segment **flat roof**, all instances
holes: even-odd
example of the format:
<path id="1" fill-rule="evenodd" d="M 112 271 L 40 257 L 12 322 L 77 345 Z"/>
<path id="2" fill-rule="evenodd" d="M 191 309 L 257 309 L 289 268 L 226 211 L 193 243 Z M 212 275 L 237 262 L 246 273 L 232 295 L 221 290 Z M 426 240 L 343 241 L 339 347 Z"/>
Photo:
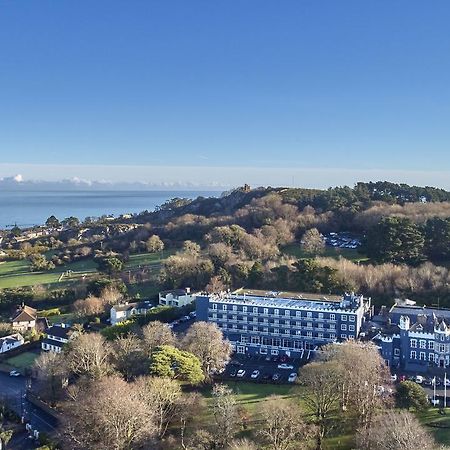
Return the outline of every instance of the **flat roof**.
<path id="1" fill-rule="evenodd" d="M 411 315 L 429 315 L 434 314 L 438 317 L 445 318 L 450 318 L 450 309 L 442 309 L 433 307 L 421 306 L 409 306 L 395 305 L 391 308 L 390 313 L 402 314 Z"/>
<path id="2" fill-rule="evenodd" d="M 302 299 L 318 301 L 337 302 L 341 302 L 344 296 L 312 293 L 297 292 L 283 291 L 270 291 L 251 289 L 245 289 L 241 288 L 234 291 L 231 293 L 234 294 L 255 296 L 267 298 L 297 299 L 295 300 Z"/>

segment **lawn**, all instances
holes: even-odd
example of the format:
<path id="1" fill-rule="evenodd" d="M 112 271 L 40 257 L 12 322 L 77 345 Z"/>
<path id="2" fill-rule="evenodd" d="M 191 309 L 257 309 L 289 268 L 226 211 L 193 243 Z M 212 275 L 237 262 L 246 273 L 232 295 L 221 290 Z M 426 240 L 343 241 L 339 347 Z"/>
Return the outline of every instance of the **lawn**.
<path id="1" fill-rule="evenodd" d="M 23 369 L 31 366 L 34 362 L 38 355 L 37 353 L 29 352 L 25 352 L 16 356 L 9 358 L 5 361 L 5 363 L 18 369 Z"/>
<path id="2" fill-rule="evenodd" d="M 129 259 L 125 265 L 125 269 L 135 269 L 146 266 L 152 268 L 160 268 L 161 262 L 174 252 L 170 250 L 164 250 L 163 252 L 153 253 L 142 253 L 134 254 L 130 255 Z"/>
<path id="3" fill-rule="evenodd" d="M 450 410 L 448 409 L 446 414 L 440 414 L 438 408 L 431 408 L 426 411 L 417 413 L 419 419 L 434 436 L 438 443 L 448 445 L 450 442 Z"/>
<path id="4" fill-rule="evenodd" d="M 345 258 L 354 262 L 360 262 L 369 260 L 365 255 L 359 253 L 357 249 L 338 248 L 326 246 L 323 253 L 316 255 L 307 254 L 301 249 L 300 244 L 296 243 L 295 244 L 291 244 L 283 248 L 282 251 L 286 254 L 294 256 L 298 258 L 305 258 L 317 256 L 329 257 L 337 259 L 341 257 Z"/>

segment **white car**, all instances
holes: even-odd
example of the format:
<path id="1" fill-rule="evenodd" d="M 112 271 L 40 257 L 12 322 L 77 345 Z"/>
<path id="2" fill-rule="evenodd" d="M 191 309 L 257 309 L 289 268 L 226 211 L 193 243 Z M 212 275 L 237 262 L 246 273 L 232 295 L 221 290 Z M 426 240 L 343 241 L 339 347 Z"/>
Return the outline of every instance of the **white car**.
<path id="1" fill-rule="evenodd" d="M 422 384 L 424 380 L 423 377 L 424 376 L 418 375 L 415 378 L 415 382 L 419 384 Z"/>
<path id="2" fill-rule="evenodd" d="M 17 377 L 21 375 L 21 373 L 15 370 L 13 370 L 8 374 L 12 377 Z"/>
<path id="3" fill-rule="evenodd" d="M 435 399 L 431 398 L 429 400 L 432 405 L 435 406 L 439 406 L 439 399 Z"/>
<path id="4" fill-rule="evenodd" d="M 292 383 L 296 381 L 297 377 L 297 374 L 294 372 L 290 374 L 288 378 L 288 382 Z"/>
<path id="5" fill-rule="evenodd" d="M 244 369 L 240 369 L 239 371 L 238 369 L 237 376 L 237 377 L 241 378 L 244 377 L 244 376 L 246 372 Z"/>
<path id="6" fill-rule="evenodd" d="M 284 363 L 278 365 L 278 369 L 287 369 L 291 370 L 295 368 L 291 365 Z"/>
<path id="7" fill-rule="evenodd" d="M 392 374 L 391 377 L 391 381 L 396 382 L 397 380 L 397 376 L 396 374 Z"/>
<path id="8" fill-rule="evenodd" d="M 254 379 L 258 378 L 260 374 L 260 371 L 258 370 L 254 370 L 251 375 L 251 378 Z"/>

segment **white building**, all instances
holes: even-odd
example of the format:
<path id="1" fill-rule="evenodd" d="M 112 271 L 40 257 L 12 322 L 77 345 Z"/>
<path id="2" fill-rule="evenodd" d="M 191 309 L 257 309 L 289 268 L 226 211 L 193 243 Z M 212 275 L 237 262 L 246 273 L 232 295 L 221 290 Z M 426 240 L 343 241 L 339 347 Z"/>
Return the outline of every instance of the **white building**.
<path id="1" fill-rule="evenodd" d="M 24 339 L 21 334 L 17 333 L 10 335 L 0 338 L 0 354 L 21 346 L 24 344 Z"/>
<path id="2" fill-rule="evenodd" d="M 26 305 L 22 305 L 17 311 L 15 315 L 12 319 L 12 325 L 13 329 L 17 331 L 24 332 L 35 329 L 36 325 L 37 315 L 37 310 Z"/>
<path id="3" fill-rule="evenodd" d="M 78 334 L 71 328 L 64 324 L 55 324 L 46 330 L 46 338 L 42 342 L 41 346 L 44 351 L 50 351 L 60 353 L 64 345 L 68 343 L 72 339 Z"/>
<path id="4" fill-rule="evenodd" d="M 128 319 L 132 316 L 141 314 L 145 315 L 145 314 L 154 307 L 150 301 L 144 301 L 142 302 L 125 303 L 113 306 L 110 311 L 110 317 L 111 325 L 115 325 Z"/>
<path id="5" fill-rule="evenodd" d="M 196 295 L 191 293 L 189 287 L 184 289 L 170 290 L 159 292 L 159 304 L 162 305 L 167 306 L 182 307 L 192 303 L 195 299 Z"/>

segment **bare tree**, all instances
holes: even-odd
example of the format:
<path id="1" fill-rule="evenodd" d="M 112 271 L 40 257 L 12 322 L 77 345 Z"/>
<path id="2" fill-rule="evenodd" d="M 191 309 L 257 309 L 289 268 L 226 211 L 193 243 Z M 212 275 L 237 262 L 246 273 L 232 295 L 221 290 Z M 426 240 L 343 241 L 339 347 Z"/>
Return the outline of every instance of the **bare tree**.
<path id="1" fill-rule="evenodd" d="M 227 450 L 258 450 L 258 448 L 255 443 L 245 438 L 241 439 L 237 439 L 232 441 L 228 447 Z"/>
<path id="2" fill-rule="evenodd" d="M 306 253 L 313 254 L 323 253 L 325 246 L 325 242 L 322 236 L 319 231 L 315 228 L 311 228 L 304 233 L 301 239 L 301 247 Z"/>
<path id="3" fill-rule="evenodd" d="M 238 406 L 232 390 L 226 386 L 221 384 L 216 384 L 213 388 L 213 412 L 215 424 L 213 435 L 215 448 L 225 448 L 228 443 L 231 442 L 236 432 L 239 421 Z"/>
<path id="4" fill-rule="evenodd" d="M 181 402 L 182 394 L 180 383 L 169 378 L 155 377 L 141 377 L 134 384 L 136 391 L 139 396 L 154 413 L 154 419 L 156 424 L 158 437 L 163 438 L 171 421 L 177 416 L 178 409 Z"/>
<path id="5" fill-rule="evenodd" d="M 128 450 L 142 448 L 143 443 L 148 445 L 156 434 L 157 428 L 154 422 L 154 411 L 141 399 L 133 384 L 129 384 L 119 377 L 108 377 L 97 381 L 88 383 L 78 390 L 71 399 L 64 404 L 63 408 L 65 420 L 60 430 L 67 436 L 69 442 L 66 448 L 77 449 L 93 448 L 101 450 L 111 449 L 120 450 Z"/>
<path id="6" fill-rule="evenodd" d="M 263 423 L 258 431 L 258 433 L 271 450 L 281 450 L 298 449 L 303 448 L 303 442 L 311 436 L 312 426 L 306 424 L 302 418 L 298 406 L 291 401 L 274 396 L 272 396 L 262 404 L 260 411 Z"/>
<path id="7" fill-rule="evenodd" d="M 99 298 L 91 295 L 84 299 L 79 299 L 75 301 L 72 307 L 74 312 L 77 317 L 87 317 L 101 314 L 104 312 L 105 308 L 104 302 Z"/>
<path id="8" fill-rule="evenodd" d="M 67 363 L 71 372 L 78 375 L 85 375 L 91 378 L 100 378 L 109 374 L 113 370 L 110 363 L 111 357 L 111 345 L 99 334 L 92 333 L 90 334 L 83 334 L 71 341 L 67 346 L 64 352 L 67 358 Z"/>
<path id="9" fill-rule="evenodd" d="M 142 334 L 143 340 L 142 345 L 147 356 L 149 357 L 153 352 L 156 348 L 162 345 L 169 345 L 174 346 L 175 342 L 175 338 L 174 334 L 167 324 L 163 323 L 159 321 L 153 321 L 146 325 L 142 329 Z"/>
<path id="10" fill-rule="evenodd" d="M 371 426 L 358 432 L 356 436 L 357 450 L 363 450 L 437 450 L 439 447 L 428 432 L 423 427 L 413 414 L 403 410 L 401 411 L 390 410 L 376 417 Z"/>
<path id="11" fill-rule="evenodd" d="M 141 340 L 134 334 L 129 334 L 125 336 L 120 336 L 112 343 L 112 358 L 115 368 L 122 373 L 126 380 L 129 380 L 138 375 L 142 375 L 148 368 L 148 360 L 144 352 Z"/>
<path id="12" fill-rule="evenodd" d="M 389 372 L 376 346 L 371 343 L 366 343 L 354 341 L 349 341 L 342 345 L 331 344 L 324 347 L 321 356 L 322 361 L 334 362 L 337 378 L 340 383 L 340 401 L 342 410 L 353 416 L 359 423 L 361 427 L 369 426 L 372 418 L 377 409 L 390 399 L 381 394 L 380 387 L 390 384 Z"/>
<path id="13" fill-rule="evenodd" d="M 219 328 L 214 323 L 199 322 L 192 324 L 182 341 L 182 347 L 187 351 L 192 353 L 199 358 L 206 380 L 210 379 L 211 375 L 214 371 L 221 370 L 225 367 L 229 360 L 232 352 L 232 347 L 229 341 L 225 340 Z"/>
<path id="14" fill-rule="evenodd" d="M 186 432 L 187 424 L 195 418 L 200 416 L 201 411 L 205 408 L 205 404 L 203 396 L 196 392 L 185 394 L 183 397 L 178 409 L 178 415 L 180 427 L 180 442 L 181 446 L 184 450 L 188 450 L 189 447 L 186 442 Z"/>
<path id="15" fill-rule="evenodd" d="M 155 253 L 162 252 L 164 248 L 164 244 L 160 237 L 156 235 L 152 235 L 146 242 L 146 247 L 147 251 L 151 253 Z"/>
<path id="16" fill-rule="evenodd" d="M 341 397 L 339 376 L 340 378 L 341 373 L 334 362 L 326 362 L 318 363 L 314 362 L 307 365 L 301 370 L 300 375 L 302 382 L 307 388 L 304 393 L 303 399 L 306 407 L 313 417 L 317 426 L 316 440 L 316 450 L 322 449 L 323 443 L 323 439 L 330 428 L 332 424 L 332 418 L 339 406 L 339 401 Z"/>

